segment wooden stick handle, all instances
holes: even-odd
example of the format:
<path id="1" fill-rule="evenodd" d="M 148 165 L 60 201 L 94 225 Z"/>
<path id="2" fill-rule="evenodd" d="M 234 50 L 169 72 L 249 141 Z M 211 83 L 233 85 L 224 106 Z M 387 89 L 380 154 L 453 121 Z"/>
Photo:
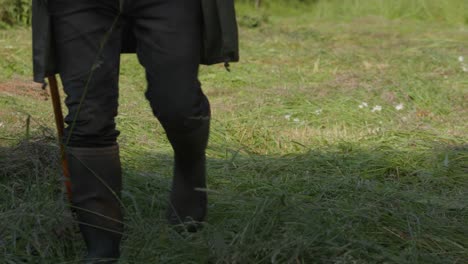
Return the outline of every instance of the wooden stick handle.
<path id="1" fill-rule="evenodd" d="M 68 164 L 65 153 L 65 149 L 63 141 L 64 133 L 64 120 L 61 106 L 61 102 L 57 79 L 55 75 L 47 77 L 49 82 L 53 108 L 55 119 L 59 144 L 61 153 L 61 161 L 62 167 L 68 199 L 71 200 L 71 188 L 70 175 L 68 167 Z"/>

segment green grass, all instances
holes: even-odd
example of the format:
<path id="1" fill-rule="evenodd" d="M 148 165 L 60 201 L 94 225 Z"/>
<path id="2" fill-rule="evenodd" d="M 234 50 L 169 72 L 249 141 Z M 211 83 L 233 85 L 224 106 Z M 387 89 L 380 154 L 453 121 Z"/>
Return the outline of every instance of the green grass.
<path id="1" fill-rule="evenodd" d="M 171 176 L 172 152 L 162 129 L 153 116 L 144 98 L 145 82 L 143 71 L 133 56 L 125 55 L 122 64 L 120 108 L 118 120 L 124 175 L 123 203 L 126 213 L 122 263 L 465 263 L 468 259 L 468 217 L 467 208 L 468 182 L 467 107 L 468 77 L 457 57 L 464 56 L 468 61 L 468 29 L 466 25 L 445 20 L 404 17 L 393 18 L 373 11 L 361 16 L 339 16 L 330 11 L 328 16 L 314 16 L 287 7 L 282 16 L 276 6 L 252 12 L 244 4 L 240 7 L 242 63 L 232 65 L 232 73 L 225 72 L 222 66 L 202 67 L 200 77 L 213 108 L 213 124 L 208 152 L 209 214 L 206 227 L 201 233 L 180 236 L 165 224 L 164 215 Z M 30 30 L 18 28 L 0 33 L 0 263 L 73 263 L 82 255 L 84 247 L 64 200 L 54 137 L 54 125 L 50 102 L 26 82 L 31 79 Z M 382 111 L 370 111 L 376 105 L 382 106 Z M 365 101 L 369 107 L 358 108 Z M 403 103 L 402 111 L 394 107 Z M 32 119 L 27 127 L 28 114 Z"/>
<path id="2" fill-rule="evenodd" d="M 468 1 L 464 0 L 444 0 L 446 1 L 433 0 L 330 0 L 263 0 L 261 6 L 260 11 L 266 9 L 270 13 L 285 15 L 303 16 L 312 17 L 316 19 L 347 19 L 366 16 L 378 16 L 390 19 L 398 19 L 442 22 L 452 24 L 468 24 L 468 14 L 466 11 L 468 8 Z M 255 13 L 258 15 L 259 11 L 254 9 L 256 0 L 237 0 L 245 4 L 239 8 L 244 15 Z"/>

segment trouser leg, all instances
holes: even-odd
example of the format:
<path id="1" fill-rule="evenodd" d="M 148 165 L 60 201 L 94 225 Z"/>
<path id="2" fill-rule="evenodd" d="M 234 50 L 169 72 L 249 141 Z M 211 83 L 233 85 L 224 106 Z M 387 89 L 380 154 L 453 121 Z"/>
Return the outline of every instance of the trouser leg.
<path id="1" fill-rule="evenodd" d="M 72 1 L 56 0 L 49 0 L 49 6 L 52 14 L 57 65 L 66 95 L 65 103 L 68 109 L 68 114 L 65 119 L 66 124 L 64 140 L 67 146 L 82 147 L 93 147 L 114 145 L 119 134 L 116 128 L 114 119 L 117 114 L 118 102 L 118 81 L 120 57 L 121 37 L 121 25 L 120 20 L 116 20 L 119 13 L 118 1 L 110 0 L 99 1 L 77 0 Z"/>
<path id="2" fill-rule="evenodd" d="M 115 128 L 114 118 L 117 114 L 118 98 L 118 81 L 120 48 L 120 27 L 115 23 L 118 12 L 116 1 L 95 1 L 79 0 L 69 1 L 49 0 L 50 8 L 53 18 L 54 34 L 59 73 L 67 96 L 65 102 L 69 112 L 65 120 L 67 125 L 64 138 L 71 179 L 72 195 L 72 205 L 75 210 L 80 229 L 87 247 L 86 263 L 112 263 L 120 256 L 119 247 L 122 235 L 122 213 L 119 199 L 122 186 L 119 153 L 116 139 L 119 133 Z"/>
<path id="3" fill-rule="evenodd" d="M 140 62 L 145 67 L 148 85 L 146 96 L 152 108 L 154 115 L 158 118 L 165 130 L 173 148 L 175 156 L 175 161 L 173 185 L 171 193 L 171 203 L 168 216 L 171 223 L 180 222 L 190 218 L 200 222 L 204 219 L 206 212 L 206 192 L 198 189 L 205 189 L 205 149 L 208 141 L 210 114 L 210 107 L 209 102 L 202 90 L 198 78 L 198 69 L 200 60 L 201 40 L 201 13 L 199 0 L 135 0 L 128 13 L 135 18 L 134 29 L 137 40 L 137 51 Z"/>

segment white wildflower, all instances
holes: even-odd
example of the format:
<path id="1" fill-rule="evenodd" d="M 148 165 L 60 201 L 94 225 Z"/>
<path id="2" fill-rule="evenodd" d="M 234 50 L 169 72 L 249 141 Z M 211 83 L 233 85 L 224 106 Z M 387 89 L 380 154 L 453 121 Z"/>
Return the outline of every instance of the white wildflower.
<path id="1" fill-rule="evenodd" d="M 4 127 L 4 123 L 2 122 L 0 122 L 0 128 Z"/>
<path id="2" fill-rule="evenodd" d="M 292 115 L 288 114 L 284 116 L 285 119 L 290 120 L 291 116 Z"/>
<path id="3" fill-rule="evenodd" d="M 301 121 L 297 118 L 294 118 L 293 120 L 294 122 L 298 122 Z"/>
<path id="4" fill-rule="evenodd" d="M 371 111 L 372 112 L 381 111 L 382 110 L 382 106 L 378 105 L 376 105 L 376 107 L 375 105 Z"/>
<path id="5" fill-rule="evenodd" d="M 361 109 L 369 106 L 368 105 L 366 102 L 362 102 L 359 106 L 360 109 L 361 107 Z"/>
<path id="6" fill-rule="evenodd" d="M 316 116 L 317 115 L 320 115 L 321 114 L 323 110 L 321 109 L 319 109 L 315 111 Z"/>
<path id="7" fill-rule="evenodd" d="M 467 66 L 463 66 L 462 68 L 463 72 L 468 72 L 468 67 Z"/>
<path id="8" fill-rule="evenodd" d="M 403 103 L 401 103 L 397 105 L 396 104 L 395 109 L 399 111 L 404 109 L 404 107 Z"/>
<path id="9" fill-rule="evenodd" d="M 458 59 L 459 62 L 463 62 L 464 61 L 464 57 L 463 56 L 459 56 Z"/>

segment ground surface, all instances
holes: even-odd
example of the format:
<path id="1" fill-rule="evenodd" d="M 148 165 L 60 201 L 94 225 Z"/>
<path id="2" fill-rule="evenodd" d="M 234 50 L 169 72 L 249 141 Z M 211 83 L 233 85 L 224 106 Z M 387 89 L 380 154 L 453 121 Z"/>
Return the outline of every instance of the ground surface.
<path id="1" fill-rule="evenodd" d="M 145 85 L 143 71 L 133 56 L 124 55 L 118 125 L 122 133 L 120 140 L 124 170 L 123 204 L 126 211 L 126 238 L 123 244 L 123 263 L 466 263 L 468 259 L 468 217 L 467 213 L 468 179 L 467 110 L 468 66 L 468 30 L 466 26 L 408 20 L 390 20 L 373 16 L 335 21 L 312 19 L 306 15 L 286 16 L 271 15 L 267 20 L 241 16 L 241 63 L 233 65 L 231 73 L 225 72 L 221 66 L 203 67 L 199 75 L 213 108 L 213 125 L 208 153 L 209 189 L 209 213 L 206 228 L 199 234 L 180 236 L 165 225 L 164 210 L 171 177 L 172 154 L 162 129 L 152 116 L 144 96 Z M 53 117 L 47 91 L 29 82 L 31 74 L 30 30 L 14 29 L 0 32 L 0 263 L 69 263 L 78 259 L 84 249 L 79 235 L 69 230 L 73 225 L 63 198 L 57 161 Z"/>

